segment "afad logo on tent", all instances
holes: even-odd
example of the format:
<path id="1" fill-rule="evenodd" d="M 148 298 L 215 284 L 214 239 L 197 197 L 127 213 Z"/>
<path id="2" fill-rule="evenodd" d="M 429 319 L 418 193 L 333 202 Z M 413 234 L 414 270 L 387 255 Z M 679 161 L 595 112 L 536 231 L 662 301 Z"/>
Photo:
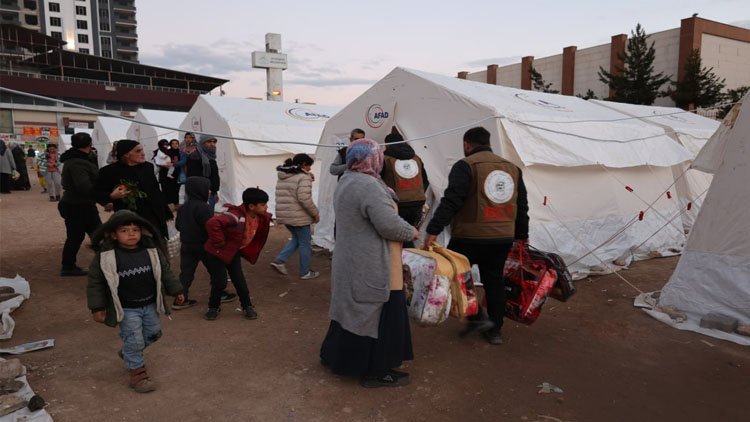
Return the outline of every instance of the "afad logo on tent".
<path id="1" fill-rule="evenodd" d="M 331 117 L 325 114 L 317 113 L 311 110 L 303 108 L 291 108 L 286 110 L 286 114 L 292 117 L 300 120 L 309 121 L 322 121 L 326 120 Z"/>
<path id="2" fill-rule="evenodd" d="M 371 128 L 380 128 L 389 117 L 390 113 L 384 110 L 380 104 L 374 104 L 369 107 L 365 116 L 366 122 Z"/>
<path id="3" fill-rule="evenodd" d="M 515 97 L 525 102 L 538 106 L 557 111 L 570 112 L 571 110 L 563 106 L 541 99 L 537 98 L 533 98 L 525 93 L 516 93 Z"/>

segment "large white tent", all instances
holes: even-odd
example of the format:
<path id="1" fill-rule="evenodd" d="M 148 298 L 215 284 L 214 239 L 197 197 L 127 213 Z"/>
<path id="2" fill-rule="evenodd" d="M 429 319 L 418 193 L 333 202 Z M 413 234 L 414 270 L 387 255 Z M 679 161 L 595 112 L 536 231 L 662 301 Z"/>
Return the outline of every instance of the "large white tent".
<path id="1" fill-rule="evenodd" d="M 170 111 L 143 109 L 139 109 L 134 119 L 127 130 L 126 137 L 137 141 L 143 145 L 148 160 L 153 156 L 152 152 L 157 148 L 157 144 L 160 139 L 181 139 L 177 130 L 172 130 L 150 125 L 151 123 L 179 129 L 188 113 Z"/>
<path id="2" fill-rule="evenodd" d="M 320 143 L 325 145 L 346 144 L 349 131 L 357 126 L 365 129 L 369 137 L 380 141 L 396 126 L 424 161 L 435 199 L 439 199 L 447 184 L 448 171 L 454 162 L 463 158 L 461 137 L 468 128 L 481 125 L 491 132 L 493 150 L 522 168 L 529 196 L 532 244 L 544 250 L 560 252 L 577 278 L 594 271 L 611 271 L 615 260 L 628 261 L 678 252 L 685 240 L 678 202 L 664 194 L 674 181 L 673 168 L 693 159 L 689 151 L 669 137 L 663 128 L 578 98 L 507 88 L 400 68 L 396 68 L 326 123 Z M 322 210 L 321 223 L 317 226 L 314 240 L 318 245 L 332 249 L 334 219 L 332 201 L 337 179 L 323 171 L 318 202 Z M 320 147 L 317 153 L 325 168 L 332 162 L 336 152 Z"/>
<path id="3" fill-rule="evenodd" d="M 98 116 L 94 124 L 94 128 L 91 134 L 93 145 L 98 151 L 98 159 L 99 167 L 105 166 L 108 155 L 112 148 L 112 144 L 118 140 L 126 138 L 127 131 L 131 123 L 127 120 L 114 117 Z"/>
<path id="4" fill-rule="evenodd" d="M 325 123 L 338 109 L 326 106 L 254 100 L 203 95 L 198 98 L 180 128 L 186 131 L 207 133 L 219 136 L 217 147 L 217 162 L 221 176 L 220 202 L 240 203 L 242 191 L 248 187 L 260 187 L 270 195 L 269 209 L 272 213 L 275 208 L 275 187 L 277 179 L 276 167 L 282 164 L 284 160 L 298 153 L 314 154 Z M 319 174 L 320 165 L 316 162 L 312 172 Z M 306 145 L 273 142 L 298 142 Z"/>
<path id="5" fill-rule="evenodd" d="M 663 127 L 671 137 L 682 145 L 695 157 L 719 127 L 719 121 L 690 113 L 678 108 L 654 106 L 637 105 L 597 100 L 591 100 L 597 104 L 617 110 L 630 116 L 637 117 L 646 122 Z M 711 182 L 711 175 L 690 167 L 688 162 L 683 167 L 675 166 L 675 176 L 677 180 L 675 189 L 682 208 L 686 210 L 688 203 L 699 208 Z M 696 213 L 684 213 L 682 217 L 685 229 L 689 230 L 692 226 Z"/>
<path id="6" fill-rule="evenodd" d="M 750 190 L 747 185 L 750 177 L 750 95 L 746 95 L 725 119 L 722 125 L 696 158 L 692 167 L 713 174 L 713 179 L 707 195 L 673 275 L 662 290 L 658 302 L 659 307 L 669 307 L 686 314 L 687 321 L 674 325 L 678 328 L 696 331 L 750 346 L 750 338 L 699 327 L 699 321 L 705 316 L 712 313 L 736 319 L 742 324 L 750 326 Z M 654 311 L 648 312 L 667 323 L 671 321 Z"/>

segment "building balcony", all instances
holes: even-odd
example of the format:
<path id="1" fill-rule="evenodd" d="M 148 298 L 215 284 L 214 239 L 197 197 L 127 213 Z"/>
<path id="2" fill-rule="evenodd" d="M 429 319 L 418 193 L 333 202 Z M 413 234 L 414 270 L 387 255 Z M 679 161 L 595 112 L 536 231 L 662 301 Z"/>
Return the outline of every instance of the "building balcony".
<path id="1" fill-rule="evenodd" d="M 121 17 L 117 16 L 114 20 L 115 25 L 120 25 L 124 26 L 133 27 L 137 26 L 137 21 L 134 19 L 128 19 Z"/>
<path id="2" fill-rule="evenodd" d="M 116 11 L 122 11 L 130 13 L 134 13 L 136 12 L 136 8 L 134 4 L 134 1 L 113 1 L 111 4 L 113 9 Z"/>
<path id="3" fill-rule="evenodd" d="M 123 45 L 119 43 L 115 43 L 115 49 L 120 52 L 129 53 L 137 53 L 139 50 L 137 46 L 138 45 Z"/>
<path id="4" fill-rule="evenodd" d="M 0 11 L 16 11 L 20 10 L 19 6 L 17 1 L 10 1 L 4 0 L 6 1 L 0 1 Z"/>
<path id="5" fill-rule="evenodd" d="M 136 40 L 138 39 L 138 35 L 135 31 L 131 31 L 115 30 L 114 33 L 115 37 L 119 38 Z"/>

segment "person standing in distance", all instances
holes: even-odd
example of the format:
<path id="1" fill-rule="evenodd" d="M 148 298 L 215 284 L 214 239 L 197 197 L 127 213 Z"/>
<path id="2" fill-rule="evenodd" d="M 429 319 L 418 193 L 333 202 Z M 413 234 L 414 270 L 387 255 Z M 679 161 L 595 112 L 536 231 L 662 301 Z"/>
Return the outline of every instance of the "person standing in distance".
<path id="1" fill-rule="evenodd" d="M 337 176 L 340 180 L 340 178 L 346 170 L 346 155 L 348 147 L 343 145 L 341 148 L 337 150 L 337 155 L 333 162 L 330 166 L 329 171 L 331 175 Z M 356 128 L 351 131 L 349 139 L 350 143 L 356 141 L 356 140 L 365 138 L 365 133 L 363 129 Z"/>
<path id="2" fill-rule="evenodd" d="M 456 162 L 451 169 L 447 188 L 426 230 L 427 234 L 423 247 L 428 248 L 447 225 L 451 225 L 451 238 L 448 248 L 466 256 L 471 263 L 478 266 L 487 301 L 487 320 L 483 320 L 481 308 L 478 315 L 470 320 L 464 334 L 476 329 L 482 332 L 487 341 L 493 345 L 502 344 L 501 331 L 506 301 L 506 294 L 503 277 L 503 270 L 506 258 L 515 240 L 527 242 L 529 224 L 527 194 L 520 169 L 512 163 L 493 153 L 490 144 L 490 133 L 482 127 L 475 127 L 464 133 L 463 146 L 465 158 Z"/>

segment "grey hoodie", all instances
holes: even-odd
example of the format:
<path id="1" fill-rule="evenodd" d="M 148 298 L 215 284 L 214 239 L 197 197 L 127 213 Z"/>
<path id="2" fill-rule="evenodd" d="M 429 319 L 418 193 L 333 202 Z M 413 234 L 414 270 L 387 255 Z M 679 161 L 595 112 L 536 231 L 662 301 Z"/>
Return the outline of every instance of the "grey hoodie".
<path id="1" fill-rule="evenodd" d="M 202 246 L 208 238 L 205 226 L 206 222 L 214 215 L 207 202 L 208 200 L 210 185 L 210 180 L 203 177 L 194 176 L 188 177 L 185 185 L 186 201 L 178 210 L 175 224 L 177 229 L 180 233 L 180 239 L 183 246 Z"/>

